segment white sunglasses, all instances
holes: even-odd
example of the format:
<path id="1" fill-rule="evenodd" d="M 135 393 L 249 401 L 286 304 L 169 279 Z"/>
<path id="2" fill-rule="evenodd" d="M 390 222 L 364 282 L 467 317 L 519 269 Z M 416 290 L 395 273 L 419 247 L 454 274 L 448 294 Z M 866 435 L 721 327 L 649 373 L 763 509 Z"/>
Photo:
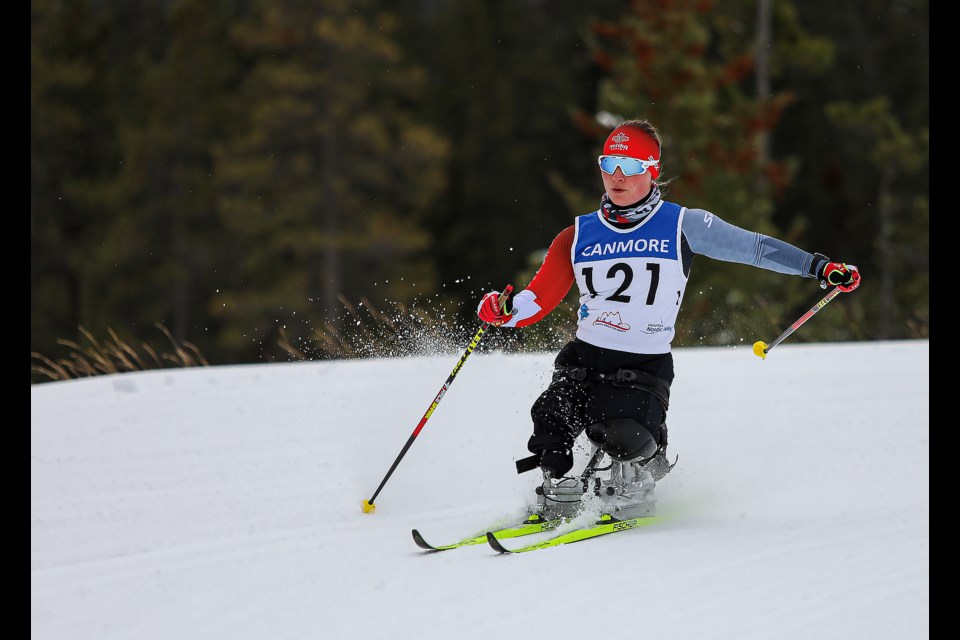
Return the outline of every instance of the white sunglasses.
<path id="1" fill-rule="evenodd" d="M 619 166 L 624 176 L 628 176 L 640 175 L 646 172 L 649 167 L 653 167 L 659 165 L 659 160 L 642 160 L 620 156 L 611 156 L 603 155 L 598 157 L 598 163 L 602 171 L 612 175 Z"/>

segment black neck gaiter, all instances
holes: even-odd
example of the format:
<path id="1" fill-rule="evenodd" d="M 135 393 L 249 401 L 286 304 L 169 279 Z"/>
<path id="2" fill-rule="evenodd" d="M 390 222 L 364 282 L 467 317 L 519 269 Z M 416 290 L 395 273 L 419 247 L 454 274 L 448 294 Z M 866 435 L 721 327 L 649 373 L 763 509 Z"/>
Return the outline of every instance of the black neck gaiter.
<path id="1" fill-rule="evenodd" d="M 660 191 L 657 185 L 653 185 L 649 194 L 643 199 L 636 203 L 622 207 L 613 204 L 605 192 L 601 199 L 601 209 L 602 213 L 607 220 L 614 223 L 623 224 L 634 223 L 642 219 L 652 211 L 659 204 L 661 197 Z"/>

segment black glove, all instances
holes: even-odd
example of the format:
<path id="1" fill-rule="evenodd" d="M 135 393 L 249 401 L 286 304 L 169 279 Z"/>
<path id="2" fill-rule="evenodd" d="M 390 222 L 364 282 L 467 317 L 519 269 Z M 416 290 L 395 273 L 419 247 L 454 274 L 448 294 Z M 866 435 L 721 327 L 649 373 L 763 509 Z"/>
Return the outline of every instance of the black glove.
<path id="1" fill-rule="evenodd" d="M 858 269 L 855 265 L 848 265 L 844 263 L 832 262 L 825 255 L 816 253 L 812 263 L 813 273 L 820 283 L 821 288 L 825 289 L 829 286 L 838 286 L 842 292 L 851 292 L 859 286 L 861 278 Z"/>

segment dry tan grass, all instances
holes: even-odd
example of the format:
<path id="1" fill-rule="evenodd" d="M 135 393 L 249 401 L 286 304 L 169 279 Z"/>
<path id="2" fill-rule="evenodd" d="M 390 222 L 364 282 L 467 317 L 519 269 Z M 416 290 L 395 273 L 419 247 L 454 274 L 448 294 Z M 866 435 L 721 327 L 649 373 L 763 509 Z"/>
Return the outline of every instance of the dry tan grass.
<path id="1" fill-rule="evenodd" d="M 294 360 L 366 358 L 371 357 L 397 357 L 451 348 L 463 332 L 436 313 L 431 314 L 419 308 L 410 308 L 400 303 L 393 303 L 389 313 L 378 310 L 367 297 L 362 297 L 356 305 L 340 294 L 339 299 L 345 311 L 337 322 L 326 322 L 322 328 L 314 328 L 308 338 L 297 341 L 300 346 L 294 344 L 284 330 L 280 331 L 279 346 Z"/>
<path id="2" fill-rule="evenodd" d="M 107 374 L 169 367 L 210 366 L 197 347 L 188 341 L 178 342 L 164 325 L 158 322 L 154 324 L 160 329 L 171 343 L 172 351 L 159 354 L 146 343 L 141 344 L 141 354 L 119 338 L 112 328 L 108 329 L 108 339 L 103 342 L 99 341 L 83 326 L 78 329 L 86 340 L 84 345 L 61 338 L 58 342 L 72 350 L 68 357 L 55 360 L 36 352 L 31 352 L 31 357 L 36 363 L 31 366 L 31 371 L 51 381 L 65 380 Z"/>
<path id="3" fill-rule="evenodd" d="M 411 307 L 395 302 L 387 313 L 378 309 L 365 296 L 356 305 L 340 294 L 343 313 L 334 321 L 329 321 L 319 328 L 315 326 L 307 337 L 292 337 L 281 327 L 277 344 L 291 361 L 400 357 L 460 352 L 477 329 L 479 322 L 475 317 L 465 323 L 457 318 L 456 310 L 444 310 L 425 304 Z M 82 326 L 79 330 L 84 339 L 83 344 L 63 339 L 57 341 L 71 350 L 68 356 L 56 360 L 32 351 L 32 382 L 59 381 L 107 374 L 173 367 L 210 366 L 197 347 L 190 342 L 177 340 L 163 324 L 154 324 L 165 335 L 172 350 L 158 354 L 147 342 L 135 349 L 121 339 L 113 329 L 108 329 L 108 338 L 101 342 Z M 520 333 L 509 331 L 490 331 L 484 338 L 483 348 L 511 351 L 526 350 L 555 350 L 573 335 L 571 328 L 544 323 Z"/>

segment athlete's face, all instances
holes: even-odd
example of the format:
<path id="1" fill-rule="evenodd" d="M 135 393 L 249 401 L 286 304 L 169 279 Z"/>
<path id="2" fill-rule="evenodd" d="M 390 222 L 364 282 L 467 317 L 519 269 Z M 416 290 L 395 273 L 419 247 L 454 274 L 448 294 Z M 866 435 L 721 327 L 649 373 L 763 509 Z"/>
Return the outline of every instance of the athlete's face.
<path id="1" fill-rule="evenodd" d="M 618 166 L 612 175 L 601 170 L 600 172 L 606 192 L 610 200 L 617 206 L 627 206 L 635 203 L 647 196 L 651 189 L 652 181 L 651 171 L 646 171 L 641 174 L 630 176 L 625 176 Z"/>

